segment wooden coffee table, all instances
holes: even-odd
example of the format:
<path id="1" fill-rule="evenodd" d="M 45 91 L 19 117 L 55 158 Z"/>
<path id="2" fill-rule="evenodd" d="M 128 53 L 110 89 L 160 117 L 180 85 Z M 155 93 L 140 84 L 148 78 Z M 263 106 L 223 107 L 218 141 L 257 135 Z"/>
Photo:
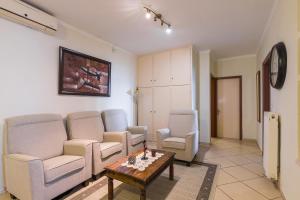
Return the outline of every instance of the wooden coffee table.
<path id="1" fill-rule="evenodd" d="M 108 199 L 111 200 L 113 199 L 113 180 L 115 179 L 127 184 L 131 185 L 140 189 L 141 193 L 140 194 L 140 200 L 146 200 L 146 189 L 149 184 L 154 180 L 169 166 L 169 179 L 173 181 L 174 175 L 174 169 L 173 164 L 175 153 L 159 150 L 156 151 L 164 154 L 162 157 L 155 161 L 150 165 L 142 172 L 135 169 L 120 165 L 128 160 L 128 156 L 120 159 L 114 163 L 111 164 L 105 167 L 106 171 L 106 175 L 108 178 Z M 143 152 L 139 151 L 130 155 L 137 155 Z"/>

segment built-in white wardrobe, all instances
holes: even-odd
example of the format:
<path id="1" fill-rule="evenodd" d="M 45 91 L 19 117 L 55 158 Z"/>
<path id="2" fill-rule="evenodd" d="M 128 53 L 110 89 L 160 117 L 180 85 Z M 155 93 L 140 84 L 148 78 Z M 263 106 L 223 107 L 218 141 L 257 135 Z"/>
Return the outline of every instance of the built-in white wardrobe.
<path id="1" fill-rule="evenodd" d="M 138 87 L 138 124 L 148 126 L 148 140 L 152 141 L 156 141 L 156 135 L 155 133 L 157 129 L 168 127 L 169 114 L 170 110 L 183 109 L 196 109 L 197 77 L 198 70 L 197 69 L 197 55 L 193 50 L 192 46 L 186 46 L 188 47 L 179 48 L 161 52 L 140 56 L 138 59 L 138 73 L 137 77 Z"/>

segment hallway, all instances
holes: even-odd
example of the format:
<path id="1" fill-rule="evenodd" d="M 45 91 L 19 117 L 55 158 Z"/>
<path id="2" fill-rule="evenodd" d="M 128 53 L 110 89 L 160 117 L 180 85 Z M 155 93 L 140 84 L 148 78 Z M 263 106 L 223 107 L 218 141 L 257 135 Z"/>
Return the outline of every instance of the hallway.
<path id="1" fill-rule="evenodd" d="M 212 145 L 201 145 L 200 154 L 198 159 L 208 163 L 215 163 L 220 165 L 219 175 L 217 181 L 217 186 L 214 200 L 282 200 L 280 193 L 269 180 L 264 177 L 264 173 L 262 165 L 262 154 L 255 141 L 244 141 L 224 139 L 212 139 Z"/>

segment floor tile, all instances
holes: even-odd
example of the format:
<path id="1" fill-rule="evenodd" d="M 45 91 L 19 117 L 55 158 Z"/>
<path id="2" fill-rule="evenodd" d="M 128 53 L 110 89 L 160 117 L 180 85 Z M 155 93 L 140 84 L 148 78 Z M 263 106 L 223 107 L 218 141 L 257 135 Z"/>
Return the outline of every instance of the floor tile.
<path id="1" fill-rule="evenodd" d="M 236 164 L 226 158 L 222 157 L 221 158 L 217 158 L 205 159 L 204 162 L 206 162 L 220 165 L 221 167 L 222 168 L 236 166 Z"/>
<path id="2" fill-rule="evenodd" d="M 257 163 L 253 163 L 244 165 L 241 166 L 256 174 L 260 176 L 264 176 L 264 170 L 262 165 Z"/>
<path id="3" fill-rule="evenodd" d="M 238 166 L 234 166 L 236 167 L 223 168 L 223 170 L 235 178 L 236 178 L 241 181 L 255 178 L 258 178 L 259 176 L 242 167 Z"/>
<path id="4" fill-rule="evenodd" d="M 281 196 L 280 192 L 278 190 L 274 185 L 272 182 L 265 178 L 264 178 L 253 179 L 255 180 L 244 181 L 243 183 L 260 193 L 264 195 L 266 197 L 270 199 L 273 199 Z"/>
<path id="5" fill-rule="evenodd" d="M 220 186 L 219 189 L 221 190 L 232 199 L 235 200 L 267 200 L 267 198 L 266 198 L 257 192 L 243 184 L 239 182 L 238 183 L 234 183 Z"/>
<path id="6" fill-rule="evenodd" d="M 231 156 L 233 157 L 228 157 L 229 160 L 238 165 L 242 165 L 247 164 L 252 162 L 253 161 L 249 160 L 243 156 Z"/>
<path id="7" fill-rule="evenodd" d="M 217 185 L 221 185 L 230 183 L 237 182 L 238 180 L 227 173 L 221 169 L 219 173 L 217 181 Z"/>
<path id="8" fill-rule="evenodd" d="M 232 199 L 227 196 L 227 195 L 217 188 L 215 193 L 214 200 L 230 200 Z"/>

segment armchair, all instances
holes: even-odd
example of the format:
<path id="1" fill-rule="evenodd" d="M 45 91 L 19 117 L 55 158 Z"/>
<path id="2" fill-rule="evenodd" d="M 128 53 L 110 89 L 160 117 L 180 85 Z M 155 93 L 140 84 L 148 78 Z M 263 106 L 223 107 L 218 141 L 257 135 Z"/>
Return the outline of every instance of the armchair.
<path id="1" fill-rule="evenodd" d="M 67 136 L 62 117 L 54 114 L 41 114 L 37 115 L 29 115 L 11 118 L 5 120 L 4 137 L 4 170 L 6 190 L 14 197 L 24 200 L 46 200 L 51 199 L 79 184 L 87 180 L 91 177 L 92 167 L 91 163 L 92 149 L 92 143 L 85 141 L 67 141 Z"/>
<path id="2" fill-rule="evenodd" d="M 198 151 L 198 126 L 197 111 L 181 110 L 183 111 L 171 111 L 169 119 L 169 128 L 162 129 L 156 130 L 157 136 L 157 148 L 162 149 L 167 151 L 171 151 L 176 153 L 175 157 L 176 159 L 186 161 L 188 166 L 189 165 Z"/>
<path id="3" fill-rule="evenodd" d="M 100 173 L 104 171 L 104 167 L 109 163 L 111 163 L 126 155 L 127 144 L 126 141 L 126 131 L 120 132 L 104 132 L 104 128 L 101 117 L 100 112 L 94 111 L 88 111 L 84 112 L 71 113 L 67 117 L 67 126 L 69 131 L 69 135 L 70 139 L 77 141 L 78 140 L 85 140 L 93 142 L 92 165 L 92 174 L 96 177 Z"/>
<path id="4" fill-rule="evenodd" d="M 136 126 L 128 127 L 128 123 L 127 121 L 126 114 L 123 110 L 119 109 L 109 109 L 111 110 L 106 110 L 101 113 L 105 128 L 106 131 L 127 131 L 127 154 L 129 153 L 143 148 L 143 141 L 145 141 L 146 140 L 147 128 L 146 126 Z"/>

